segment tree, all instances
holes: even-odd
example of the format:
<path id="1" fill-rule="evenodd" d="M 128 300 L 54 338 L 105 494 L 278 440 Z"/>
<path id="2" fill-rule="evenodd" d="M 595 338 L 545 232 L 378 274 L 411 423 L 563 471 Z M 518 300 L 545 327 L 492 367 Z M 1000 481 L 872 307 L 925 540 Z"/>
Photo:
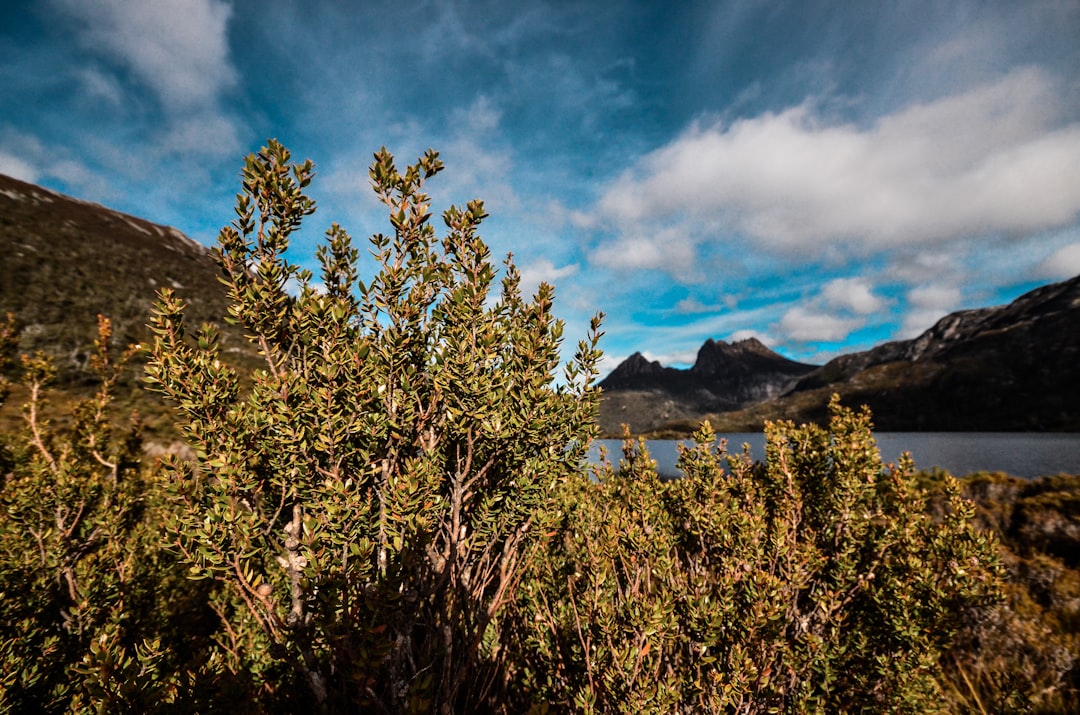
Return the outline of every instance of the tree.
<path id="1" fill-rule="evenodd" d="M 235 222 L 221 231 L 215 252 L 233 303 L 229 317 L 245 328 L 265 359 L 265 367 L 242 379 L 223 361 L 212 327 L 187 334 L 181 301 L 163 290 L 152 324 L 156 336 L 147 370 L 149 385 L 172 398 L 197 460 L 166 465 L 178 513 L 170 526 L 173 544 L 194 576 L 221 583 L 222 652 L 230 670 L 251 673 L 268 697 L 263 706 L 285 703 L 302 686 L 327 710 L 364 706 L 390 711 L 467 711 L 501 690 L 501 613 L 519 585 L 523 559 L 558 484 L 578 473 L 595 427 L 599 316 L 557 385 L 563 324 L 552 316 L 553 290 L 543 283 L 530 302 L 521 297 L 518 272 L 508 256 L 498 298 L 491 295 L 496 272 L 477 229 L 485 214 L 479 200 L 443 213 L 448 232 L 440 241 L 430 223 L 429 198 L 420 190 L 443 166 L 433 150 L 400 173 L 385 148 L 376 154 L 369 173 L 376 193 L 389 210 L 393 233 L 370 238 L 379 271 L 366 284 L 358 279 L 357 252 L 345 230 L 333 223 L 318 254 L 322 283 L 284 258 L 290 236 L 316 208 L 304 192 L 313 177 L 312 163 L 292 164 L 288 150 L 275 141 L 246 160 Z"/>
<path id="2" fill-rule="evenodd" d="M 934 712 L 943 708 L 940 656 L 970 612 L 999 599 L 999 563 L 992 539 L 972 526 L 973 504 L 959 497 L 959 486 L 950 476 L 943 482 L 948 504 L 936 518 L 928 512 L 909 458 L 884 466 L 874 443 L 869 414 L 844 410 L 834 398 L 829 426 L 769 424 L 765 464 L 718 449 L 708 424 L 680 457 L 681 479 L 660 481 L 643 443 L 627 442 L 621 467 L 604 466 L 593 480 L 581 474 L 568 481 L 548 540 L 535 544 L 516 609 L 511 645 L 517 655 L 519 689 L 532 700 L 584 712 L 729 713 Z"/>

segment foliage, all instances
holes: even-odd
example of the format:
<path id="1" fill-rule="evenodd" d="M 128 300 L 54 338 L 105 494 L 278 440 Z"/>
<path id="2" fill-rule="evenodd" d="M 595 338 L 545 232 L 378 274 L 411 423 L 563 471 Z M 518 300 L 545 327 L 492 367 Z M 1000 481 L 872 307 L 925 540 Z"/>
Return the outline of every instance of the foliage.
<path id="1" fill-rule="evenodd" d="M 1006 576 L 1004 586 L 1005 600 L 994 608 L 965 621 L 946 659 L 946 684 L 954 713 L 1071 713 L 1080 710 L 1080 564 L 1078 560 L 1080 509 L 1080 476 L 1058 476 L 1026 481 L 1001 474 L 976 473 L 962 479 L 964 494 L 973 500 L 977 509 L 974 524 L 1000 535 L 1000 549 Z M 945 474 L 935 472 L 923 476 L 929 489 L 936 493 Z"/>
<path id="2" fill-rule="evenodd" d="M 165 705 L 177 696 L 176 662 L 186 651 L 176 622 L 189 602 L 181 593 L 166 599 L 163 589 L 183 587 L 183 577 L 161 551 L 157 530 L 162 520 L 161 503 L 140 464 L 138 424 L 116 431 L 107 415 L 114 385 L 127 356 L 115 363 L 110 352 L 111 324 L 101 317 L 91 364 L 101 379 L 95 396 L 71 407 L 70 428 L 59 430 L 41 417 L 47 387 L 55 372 L 50 360 L 41 354 L 22 358 L 24 379 L 30 398 L 24 409 L 25 429 L 21 436 L 8 436 L 3 455 L 4 480 L 0 492 L 0 649 L 3 676 L 0 680 L 0 709 L 7 711 L 126 710 L 141 711 Z M 12 319 L 0 333 L 0 352 L 10 361 L 16 342 Z"/>
<path id="3" fill-rule="evenodd" d="M 485 214 L 480 201 L 445 211 L 446 237 L 437 239 L 422 185 L 443 168 L 434 151 L 400 173 L 385 148 L 377 154 L 369 172 L 375 192 L 389 210 L 394 234 L 370 239 L 380 271 L 366 285 L 359 280 L 350 236 L 335 223 L 319 251 L 321 283 L 283 258 L 291 235 L 316 208 L 304 192 L 313 175 L 312 163 L 292 164 L 287 150 L 274 141 L 246 162 L 233 225 L 222 230 L 216 252 L 233 304 L 229 312 L 260 348 L 266 365 L 251 375 L 251 390 L 242 391 L 238 375 L 222 363 L 214 330 L 205 326 L 190 337 L 183 322 L 183 305 L 165 290 L 153 319 L 156 338 L 147 372 L 150 384 L 176 402 L 185 436 L 198 456 L 194 463 L 171 462 L 166 468 L 178 512 L 169 529 L 193 577 L 221 582 L 228 597 L 217 605 L 228 637 L 221 640 L 230 671 L 253 673 L 271 707 L 301 682 L 324 709 L 375 707 L 393 712 L 466 711 L 483 703 L 496 686 L 503 658 L 497 618 L 520 579 L 521 559 L 556 484 L 578 472 L 594 428 L 598 317 L 560 386 L 554 383 L 563 325 L 552 317 L 552 289 L 544 283 L 530 302 L 520 295 L 518 273 L 508 257 L 498 298 L 490 295 L 496 272 L 476 231 Z"/>
<path id="4" fill-rule="evenodd" d="M 755 466 L 744 456 L 728 457 L 730 473 L 707 425 L 681 457 L 682 479 L 660 482 L 643 443 L 628 442 L 620 469 L 604 468 L 595 481 L 579 475 L 568 482 L 555 528 L 533 556 L 517 608 L 516 638 L 522 687 L 552 705 L 587 712 L 928 712 L 942 709 L 940 657 L 965 614 L 997 598 L 997 558 L 991 538 L 971 528 L 972 504 L 960 498 L 955 480 L 948 483 L 948 507 L 940 520 L 928 514 L 909 459 L 885 468 L 873 442 L 868 414 L 842 409 L 834 399 L 828 428 L 777 423 L 767 427 L 767 461 Z"/>

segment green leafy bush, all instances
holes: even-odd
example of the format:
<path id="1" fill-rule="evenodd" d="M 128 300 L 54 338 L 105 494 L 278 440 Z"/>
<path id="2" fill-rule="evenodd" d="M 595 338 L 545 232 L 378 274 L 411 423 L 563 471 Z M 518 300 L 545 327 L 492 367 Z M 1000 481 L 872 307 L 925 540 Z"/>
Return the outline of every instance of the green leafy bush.
<path id="1" fill-rule="evenodd" d="M 999 566 L 992 539 L 972 527 L 973 508 L 947 476 L 930 508 L 908 461 L 882 465 L 867 416 L 833 405 L 828 427 L 771 424 L 764 465 L 719 450 L 707 426 L 680 459 L 684 479 L 661 481 L 642 443 L 628 443 L 619 468 L 583 466 L 596 426 L 599 315 L 558 381 L 563 326 L 552 314 L 553 288 L 542 284 L 528 301 L 509 257 L 500 280 L 477 230 L 485 214 L 480 201 L 444 212 L 445 236 L 437 237 L 423 185 L 443 168 L 434 151 L 400 172 L 384 148 L 369 170 L 375 192 L 388 209 L 393 233 L 370 238 L 377 271 L 363 282 L 350 236 L 334 223 L 318 253 L 319 278 L 284 259 L 290 236 L 316 208 L 305 192 L 314 172 L 274 141 L 246 161 L 234 224 L 222 230 L 215 253 L 232 301 L 230 316 L 260 350 L 264 365 L 245 375 L 228 366 L 212 326 L 187 328 L 183 303 L 164 290 L 154 315 L 146 381 L 172 402 L 194 459 L 168 457 L 153 471 L 142 465 L 137 429 L 115 429 L 107 413 L 119 368 L 110 359 L 108 322 L 102 321 L 96 360 L 102 379 L 97 396 L 74 407 L 69 427 L 58 428 L 41 419 L 41 393 L 51 374 L 46 359 L 27 358 L 27 430 L 3 443 L 0 530 L 0 709 L 24 711 L 293 712 L 927 712 L 946 707 L 941 657 L 957 630 L 999 597 Z M 13 353 L 15 328 L 0 326 L 0 357 Z"/>
<path id="2" fill-rule="evenodd" d="M 95 397 L 73 405 L 66 428 L 55 427 L 41 416 L 54 367 L 42 354 L 22 359 L 29 399 L 24 408 L 25 431 L 7 437 L 3 446 L 0 527 L 0 710 L 26 712 L 104 711 L 149 711 L 175 701 L 182 688 L 181 663 L 191 651 L 191 613 L 183 610 L 193 605 L 182 571 L 161 548 L 159 530 L 165 503 L 142 465 L 137 424 L 117 430 L 108 418 L 113 386 L 124 364 L 110 356 L 111 326 L 100 318 L 96 351 L 90 361 L 100 381 Z M 9 361 L 16 342 L 12 320 L 0 332 L 0 353 Z"/>
<path id="3" fill-rule="evenodd" d="M 376 707 L 393 712 L 474 709 L 496 691 L 503 658 L 497 618 L 516 588 L 535 521 L 559 482 L 579 472 L 594 427 L 598 318 L 559 386 L 555 382 L 563 324 L 552 317 L 552 289 L 544 283 L 530 302 L 520 295 L 518 273 L 508 258 L 499 295 L 491 295 L 496 272 L 476 229 L 485 215 L 480 201 L 444 212 L 447 235 L 437 239 L 422 185 L 443 168 L 434 151 L 400 173 L 386 150 L 377 153 L 370 174 L 376 194 L 388 208 L 394 233 L 370 239 L 380 271 L 366 284 L 359 281 L 351 238 L 335 223 L 320 251 L 321 283 L 283 258 L 290 235 L 315 208 L 303 192 L 313 176 L 311 163 L 292 165 L 287 150 L 275 142 L 247 160 L 234 224 L 221 232 L 217 253 L 234 304 L 230 313 L 260 347 L 267 365 L 250 376 L 250 391 L 220 358 L 214 331 L 207 326 L 189 338 L 182 319 L 183 307 L 165 290 L 152 324 L 157 335 L 147 372 L 151 385 L 176 401 L 186 437 L 198 455 L 195 463 L 170 462 L 166 470 L 179 511 L 170 528 L 193 577 L 220 581 L 228 597 L 217 605 L 229 637 L 223 644 L 231 671 L 255 673 L 269 704 L 303 682 L 316 702 L 327 708 Z"/>
<path id="4" fill-rule="evenodd" d="M 745 456 L 726 457 L 707 425 L 681 457 L 682 479 L 661 482 L 642 443 L 628 442 L 620 468 L 605 467 L 594 480 L 580 474 L 568 482 L 550 539 L 535 548 L 517 605 L 516 645 L 522 689 L 538 703 L 585 712 L 933 712 L 945 708 L 940 682 L 942 653 L 969 612 L 998 599 L 998 562 L 992 539 L 971 527 L 972 505 L 959 497 L 955 479 L 947 482 L 948 504 L 941 519 L 930 516 L 908 459 L 895 466 L 883 465 L 871 434 L 869 416 L 843 409 L 833 400 L 829 428 L 778 423 L 767 427 L 767 462 L 753 465 Z"/>

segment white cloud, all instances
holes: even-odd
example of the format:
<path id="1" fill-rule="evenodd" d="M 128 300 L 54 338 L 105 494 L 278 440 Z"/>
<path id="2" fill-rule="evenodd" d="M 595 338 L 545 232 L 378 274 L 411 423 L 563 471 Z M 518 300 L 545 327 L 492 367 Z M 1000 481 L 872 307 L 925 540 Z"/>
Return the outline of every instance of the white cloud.
<path id="1" fill-rule="evenodd" d="M 115 187 L 102 175 L 94 171 L 85 163 L 72 157 L 71 153 L 62 148 L 46 145 L 37 136 L 8 127 L 0 127 L 0 172 L 31 183 L 41 184 L 48 178 L 58 179 L 65 184 L 64 190 L 86 200 L 103 201 L 115 196 Z"/>
<path id="2" fill-rule="evenodd" d="M 1058 280 L 1072 278 L 1080 273 L 1080 243 L 1073 243 L 1057 250 L 1039 265 L 1039 274 L 1044 277 Z"/>
<path id="3" fill-rule="evenodd" d="M 786 339 L 798 342 L 833 342 L 843 340 L 852 332 L 866 325 L 868 315 L 881 312 L 889 303 L 875 294 L 869 280 L 862 277 L 832 279 L 824 284 L 817 295 L 787 310 L 777 323 L 771 327 Z"/>
<path id="4" fill-rule="evenodd" d="M 821 253 L 822 247 L 840 242 L 861 252 L 912 244 L 926 244 L 998 232 L 1031 232 L 1066 224 L 1080 214 L 1080 123 L 1058 126 L 1064 111 L 1061 86 L 1038 69 L 1022 69 L 971 91 L 901 110 L 867 127 L 828 123 L 814 114 L 814 102 L 730 124 L 694 125 L 671 143 L 651 153 L 607 187 L 594 210 L 598 220 L 614 229 L 624 243 L 629 235 L 640 266 L 655 258 L 646 244 L 654 244 L 654 253 L 664 253 L 654 228 L 682 230 L 702 242 L 738 232 L 776 250 Z M 668 269 L 676 260 L 692 266 L 694 250 L 652 265 Z M 699 229 L 703 224 L 715 227 L 707 233 Z"/>
<path id="5" fill-rule="evenodd" d="M 954 286 L 934 285 L 914 287 L 907 293 L 907 301 L 914 307 L 922 309 L 934 309 L 951 310 L 959 303 L 961 296 L 960 289 Z"/>
<path id="6" fill-rule="evenodd" d="M 692 365 L 696 362 L 697 356 L 700 346 L 694 348 L 685 350 L 668 352 L 661 354 L 657 354 L 647 350 L 643 352 L 643 356 L 651 362 L 655 361 L 666 367 L 671 367 Z"/>
<path id="7" fill-rule="evenodd" d="M 753 329 L 746 329 L 733 332 L 729 338 L 730 342 L 736 342 L 753 338 L 767 346 L 771 347 L 776 343 L 775 339 L 770 335 L 758 331 Z"/>
<path id="8" fill-rule="evenodd" d="M 206 156 L 213 157 L 229 157 L 240 156 L 243 146 L 236 123 L 229 118 L 209 112 L 201 113 L 174 120 L 167 129 L 158 147 L 167 154 Z"/>
<path id="9" fill-rule="evenodd" d="M 676 314 L 690 314 L 711 313 L 716 312 L 717 307 L 704 304 L 695 297 L 689 296 L 678 301 L 673 309 Z"/>
<path id="10" fill-rule="evenodd" d="M 487 96 L 481 95 L 466 109 L 457 108 L 451 112 L 452 125 L 464 124 L 472 132 L 481 132 L 492 131 L 498 127 L 502 115 L 501 111 Z"/>
<path id="11" fill-rule="evenodd" d="M 524 295 L 532 295 L 541 282 L 557 286 L 558 279 L 575 275 L 578 271 L 578 265 L 571 264 L 560 267 L 556 267 L 553 262 L 547 259 L 539 259 L 519 269 L 521 277 L 521 290 Z"/>
<path id="12" fill-rule="evenodd" d="M 485 96 L 480 96 L 467 107 L 456 107 L 449 112 L 449 135 L 439 140 L 441 157 L 448 169 L 440 178 L 432 193 L 437 198 L 448 196 L 450 201 L 458 203 L 481 197 L 489 214 L 503 215 L 507 212 L 520 210 L 522 203 L 512 184 L 513 162 L 511 151 L 499 142 L 499 126 L 501 111 L 494 102 Z"/>
<path id="13" fill-rule="evenodd" d="M 38 183 L 41 173 L 39 169 L 31 163 L 15 155 L 0 150 L 0 173 L 30 183 Z"/>
<path id="14" fill-rule="evenodd" d="M 890 279 L 909 284 L 938 280 L 957 275 L 962 270 L 963 256 L 957 252 L 949 251 L 920 250 L 915 252 L 902 251 L 894 256 L 885 275 Z"/>
<path id="15" fill-rule="evenodd" d="M 80 0 L 52 0 L 60 9 L 79 21 L 82 44 L 119 62 L 154 90 L 168 110 L 176 110 L 213 104 L 221 92 L 236 83 L 237 73 L 230 60 L 226 29 L 233 8 L 220 0 L 99 0 L 95 2 Z"/>
<path id="16" fill-rule="evenodd" d="M 839 278 L 831 281 L 822 288 L 822 298 L 827 305 L 833 308 L 850 311 L 863 315 L 874 313 L 880 310 L 884 305 L 884 301 L 872 293 L 872 288 L 868 281 L 862 278 Z"/>
<path id="17" fill-rule="evenodd" d="M 843 340 L 853 331 L 864 325 L 865 321 L 861 318 L 832 315 L 801 306 L 797 306 L 790 309 L 784 314 L 776 328 L 786 339 L 798 342 L 831 342 Z"/>
<path id="18" fill-rule="evenodd" d="M 696 260 L 698 240 L 680 226 L 669 227 L 656 227 L 655 231 L 628 230 L 613 241 L 603 243 L 589 252 L 589 262 L 599 266 L 618 270 L 655 269 L 666 271 L 686 283 L 700 282 L 704 276 Z"/>
<path id="19" fill-rule="evenodd" d="M 957 309 L 961 300 L 961 290 L 955 286 L 937 285 L 928 285 L 912 288 L 906 295 L 910 308 L 904 317 L 899 338 L 915 337 L 929 328 L 941 318 Z"/>

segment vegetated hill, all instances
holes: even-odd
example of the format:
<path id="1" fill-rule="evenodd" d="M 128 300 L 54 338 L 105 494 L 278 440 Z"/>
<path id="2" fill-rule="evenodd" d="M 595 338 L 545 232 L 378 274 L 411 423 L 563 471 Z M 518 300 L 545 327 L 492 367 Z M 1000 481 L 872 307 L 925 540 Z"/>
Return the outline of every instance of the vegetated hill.
<path id="1" fill-rule="evenodd" d="M 710 339 L 700 348 L 694 365 L 687 370 L 665 367 L 636 353 L 622 363 L 600 383 L 603 393 L 600 410 L 601 429 L 607 434 L 619 434 L 624 423 L 634 432 L 645 432 L 674 421 L 689 420 L 708 412 L 733 410 L 778 396 L 814 370 L 815 366 L 792 361 L 772 351 L 755 338 L 730 343 Z"/>
<path id="2" fill-rule="evenodd" d="M 212 321 L 222 329 L 222 350 L 242 362 L 253 360 L 254 353 L 238 328 L 222 323 L 228 302 L 219 269 L 206 248 L 176 230 L 0 175 L 0 316 L 12 311 L 21 330 L 20 351 L 27 354 L 40 350 L 55 357 L 59 373 L 59 387 L 80 395 L 92 387 L 87 359 L 96 335 L 97 314 L 111 318 L 116 348 L 145 341 L 151 336 L 147 325 L 158 288 L 170 287 L 190 305 L 185 316 L 190 326 Z M 134 374 L 126 381 L 129 394 L 124 402 L 144 409 L 139 401 L 161 402 L 137 389 Z"/>
<path id="3" fill-rule="evenodd" d="M 841 356 L 802 377 L 783 395 L 735 410 L 698 413 L 668 427 L 674 432 L 690 433 L 706 415 L 718 431 L 734 432 L 759 430 L 765 420 L 824 421 L 829 397 L 838 392 L 847 405 L 869 405 L 877 428 L 886 431 L 1080 431 L 1080 277 L 1040 287 L 1003 306 L 951 313 L 915 339 L 886 343 L 867 351 Z"/>

